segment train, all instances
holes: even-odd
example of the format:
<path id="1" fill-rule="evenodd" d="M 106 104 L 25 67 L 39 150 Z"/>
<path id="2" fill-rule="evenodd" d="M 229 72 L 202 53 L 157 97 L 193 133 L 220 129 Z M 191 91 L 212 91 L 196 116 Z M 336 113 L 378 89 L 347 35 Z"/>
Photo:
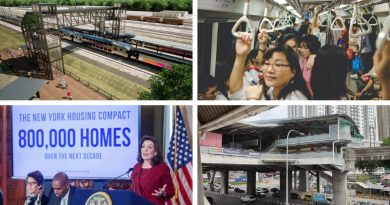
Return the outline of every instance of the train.
<path id="1" fill-rule="evenodd" d="M 122 40 L 113 40 L 107 32 L 105 35 L 100 36 L 88 34 L 88 31 L 83 31 L 80 29 L 59 28 L 59 34 L 61 38 L 77 43 L 105 52 L 120 56 L 129 59 L 135 60 L 163 69 L 172 69 L 173 64 L 192 64 L 192 51 L 188 49 L 183 49 L 168 45 L 159 45 L 159 43 L 153 43 L 147 42 L 144 38 L 133 35 L 124 35 L 118 38 Z"/>

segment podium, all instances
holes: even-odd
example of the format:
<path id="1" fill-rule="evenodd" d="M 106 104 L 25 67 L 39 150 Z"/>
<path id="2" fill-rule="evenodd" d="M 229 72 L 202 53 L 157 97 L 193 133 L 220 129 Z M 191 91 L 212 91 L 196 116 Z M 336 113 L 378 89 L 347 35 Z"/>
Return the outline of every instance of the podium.
<path id="1" fill-rule="evenodd" d="M 103 192 L 107 193 L 110 197 L 113 205 L 153 205 L 153 203 L 152 203 L 133 192 L 129 191 L 117 190 L 108 190 L 86 189 L 76 189 L 71 200 L 71 204 L 69 205 L 85 205 L 86 202 L 90 196 L 97 192 Z"/>

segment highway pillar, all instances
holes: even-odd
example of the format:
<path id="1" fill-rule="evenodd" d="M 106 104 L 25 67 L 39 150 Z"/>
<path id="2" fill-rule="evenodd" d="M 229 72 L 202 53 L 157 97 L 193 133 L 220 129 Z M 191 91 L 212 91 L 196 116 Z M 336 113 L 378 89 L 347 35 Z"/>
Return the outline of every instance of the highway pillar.
<path id="1" fill-rule="evenodd" d="M 251 195 L 255 196 L 256 190 L 256 172 L 251 171 L 247 171 L 247 194 L 250 195 Z"/>
<path id="2" fill-rule="evenodd" d="M 304 170 L 300 170 L 299 173 L 299 188 L 298 186 L 299 191 L 303 192 L 307 192 L 307 180 L 308 182 L 307 172 Z"/>
<path id="3" fill-rule="evenodd" d="M 317 192 L 320 193 L 320 172 L 318 171 L 316 172 L 317 176 Z"/>
<path id="4" fill-rule="evenodd" d="M 225 171 L 221 171 L 221 193 L 226 194 L 228 194 L 228 187 L 229 171 L 227 170 L 223 170 Z"/>
<path id="5" fill-rule="evenodd" d="M 332 171 L 334 172 L 332 172 L 333 180 L 332 178 L 333 192 L 333 199 L 334 205 L 343 205 L 347 204 L 347 172 Z"/>
<path id="6" fill-rule="evenodd" d="M 296 170 L 292 173 L 294 173 L 294 190 L 297 190 L 297 171 Z"/>
<path id="7" fill-rule="evenodd" d="M 284 170 L 280 172 L 280 198 L 282 202 L 286 202 L 286 190 L 287 186 L 286 175 L 286 170 Z M 292 171 L 289 171 L 289 178 L 288 183 L 289 193 L 291 192 L 292 186 Z M 291 195 L 289 194 L 289 203 L 291 200 Z"/>

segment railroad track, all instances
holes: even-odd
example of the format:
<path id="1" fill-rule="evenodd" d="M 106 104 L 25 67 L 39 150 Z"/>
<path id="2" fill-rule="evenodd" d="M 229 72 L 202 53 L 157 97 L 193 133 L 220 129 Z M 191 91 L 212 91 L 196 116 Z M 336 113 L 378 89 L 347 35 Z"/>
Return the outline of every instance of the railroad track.
<path id="1" fill-rule="evenodd" d="M 143 75 L 147 75 L 147 79 L 158 72 L 152 72 L 144 69 L 146 69 L 150 69 L 150 67 L 146 67 L 145 65 L 143 69 L 136 66 L 128 64 L 130 62 L 124 62 L 123 63 L 124 59 L 122 59 L 118 56 L 112 56 L 108 57 L 103 55 L 107 55 L 107 53 L 104 53 L 100 51 L 85 47 L 81 45 L 76 43 L 66 42 L 62 39 L 62 47 L 63 49 L 67 49 L 66 47 L 70 46 L 74 46 L 78 48 L 76 49 L 79 50 L 88 54 L 88 55 L 92 55 L 102 59 L 116 63 L 129 69 L 132 70 L 136 71 Z M 11 24 L 7 22 L 1 22 L 1 24 L 19 32 L 21 32 L 21 28 L 17 26 Z M 96 60 L 92 58 L 91 58 L 91 60 Z M 136 76 L 140 77 L 140 75 Z M 147 80 L 145 78 L 143 78 L 143 79 Z"/>
<path id="2" fill-rule="evenodd" d="M 192 33 L 184 33 L 173 31 L 167 31 L 159 30 L 157 31 L 153 30 L 149 30 L 145 28 L 140 28 L 133 26 L 128 26 L 127 24 L 126 29 L 128 29 L 131 31 L 135 31 L 144 33 L 148 33 L 161 36 L 166 36 L 163 34 L 166 34 L 172 37 L 174 37 L 180 39 L 192 40 Z"/>

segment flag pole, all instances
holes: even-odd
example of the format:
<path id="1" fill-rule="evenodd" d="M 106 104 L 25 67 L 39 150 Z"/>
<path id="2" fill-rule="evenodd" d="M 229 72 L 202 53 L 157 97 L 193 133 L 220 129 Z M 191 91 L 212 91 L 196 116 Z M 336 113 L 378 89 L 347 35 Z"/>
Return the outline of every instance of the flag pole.
<path id="1" fill-rule="evenodd" d="M 176 129 L 177 121 L 177 106 L 174 106 L 174 130 L 173 128 L 174 136 L 174 176 L 177 177 L 177 133 Z M 175 190 L 175 194 L 174 199 L 176 203 L 178 199 L 178 185 L 176 180 L 175 179 L 176 184 L 175 182 L 176 187 Z"/>

